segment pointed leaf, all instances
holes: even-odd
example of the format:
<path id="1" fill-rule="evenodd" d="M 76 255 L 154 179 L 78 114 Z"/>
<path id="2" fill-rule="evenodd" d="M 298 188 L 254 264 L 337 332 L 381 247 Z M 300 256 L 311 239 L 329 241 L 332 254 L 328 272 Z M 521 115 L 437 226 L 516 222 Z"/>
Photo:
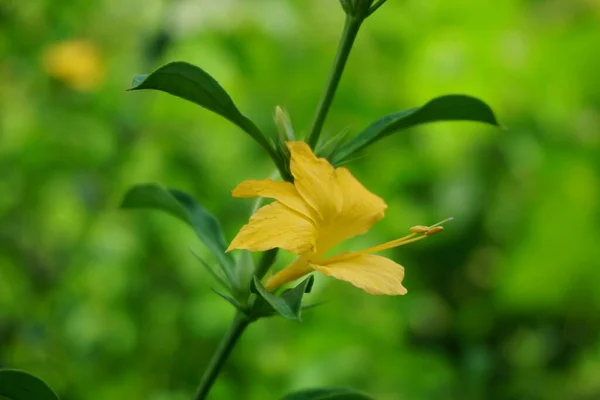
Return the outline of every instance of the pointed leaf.
<path id="1" fill-rule="evenodd" d="M 252 308 L 251 313 L 253 318 L 267 317 L 279 314 L 288 319 L 301 320 L 301 310 L 312 307 L 302 307 L 302 303 L 303 295 L 310 292 L 314 281 L 314 276 L 310 275 L 294 288 L 286 290 L 279 297 L 269 292 L 261 285 L 259 280 L 255 276 L 252 286 L 252 291 L 260 296 L 259 297 Z"/>
<path id="2" fill-rule="evenodd" d="M 308 389 L 292 393 L 285 396 L 280 400 L 374 400 L 373 398 L 352 389 L 340 388 L 316 388 L 314 389 Z"/>
<path id="3" fill-rule="evenodd" d="M 188 194 L 178 190 L 169 190 L 168 192 L 186 209 L 190 217 L 191 225 L 198 236 L 217 257 L 223 264 L 233 268 L 235 262 L 232 255 L 225 252 L 228 246 L 218 220 L 203 207 L 199 204 L 195 202 L 194 198 Z"/>
<path id="4" fill-rule="evenodd" d="M 232 305 L 239 310 L 242 310 L 242 307 L 240 303 L 236 300 L 230 296 L 219 291 L 214 289 L 210 289 L 214 292 Z"/>
<path id="5" fill-rule="evenodd" d="M 150 74 L 136 76 L 133 80 L 132 86 L 129 90 L 153 89 L 165 92 L 192 102 L 216 113 L 231 121 L 245 131 L 266 149 L 269 145 L 264 135 L 254 123 L 240 112 L 229 95 L 215 79 L 201 68 L 185 62 L 171 62 L 159 68 Z"/>
<path id="6" fill-rule="evenodd" d="M 297 286 L 304 284 L 304 293 L 311 293 L 314 283 L 314 276 L 312 275 L 311 274 L 308 278 L 299 285 Z M 306 282 L 306 284 L 303 283 Z"/>
<path id="7" fill-rule="evenodd" d="M 305 293 L 310 293 L 314 282 L 314 276 L 310 275 L 309 277 L 305 279 L 299 284 L 295 287 L 282 293 L 281 298 L 284 299 L 290 308 L 298 318 L 300 321 L 300 314 L 302 302 L 303 297 Z"/>
<path id="8" fill-rule="evenodd" d="M 159 210 L 167 213 L 190 225 L 191 225 L 191 218 L 186 208 L 166 189 L 157 184 L 149 183 L 151 184 L 142 184 L 133 186 L 125 195 L 121 205 L 122 208 L 147 208 Z"/>
<path id="9" fill-rule="evenodd" d="M 193 199 L 190 195 L 180 191 L 165 189 L 156 183 L 135 185 L 127 192 L 121 205 L 122 208 L 148 208 L 162 211 L 178 218 L 192 227 L 199 238 L 217 258 L 229 280 L 232 281 L 232 273 L 235 264 L 233 258 L 229 253 L 225 253 L 227 246 L 218 220 Z"/>
<path id="10" fill-rule="evenodd" d="M 213 277 L 220 285 L 227 289 L 230 294 L 231 292 L 231 288 L 229 284 L 221 275 L 221 274 L 216 271 L 205 261 L 195 252 L 191 250 L 192 253 L 200 263 Z"/>
<path id="11" fill-rule="evenodd" d="M 59 398 L 47 384 L 40 379 L 26 372 L 17 370 L 0 370 L 0 398 L 4 398 L 12 400 L 59 400 Z"/>
<path id="12" fill-rule="evenodd" d="M 303 306 L 301 308 L 302 311 L 306 310 L 310 310 L 322 305 L 326 304 L 329 301 L 321 301 L 319 302 Z"/>
<path id="13" fill-rule="evenodd" d="M 258 278 L 255 276 L 252 282 L 253 290 L 281 316 L 287 319 L 295 320 L 299 320 L 299 316 L 297 312 L 296 313 L 282 297 L 278 297 L 266 290 Z"/>
<path id="14" fill-rule="evenodd" d="M 487 104 L 476 98 L 464 95 L 445 95 L 432 100 L 423 106 L 402 111 L 386 116 L 374 122 L 356 136 L 338 148 L 331 160 L 333 164 L 338 165 L 353 154 L 376 141 L 393 133 L 422 124 L 441 121 L 474 121 L 499 126 L 496 118 L 492 110 Z"/>

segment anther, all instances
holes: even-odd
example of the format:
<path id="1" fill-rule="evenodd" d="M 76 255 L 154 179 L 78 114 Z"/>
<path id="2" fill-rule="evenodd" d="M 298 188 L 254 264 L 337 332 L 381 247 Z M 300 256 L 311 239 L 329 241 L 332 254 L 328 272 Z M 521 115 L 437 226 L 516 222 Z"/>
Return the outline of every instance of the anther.
<path id="1" fill-rule="evenodd" d="M 425 231 L 425 236 L 429 236 L 442 231 L 444 230 L 443 226 L 435 226 L 428 229 L 426 233 Z"/>
<path id="2" fill-rule="evenodd" d="M 410 231 L 413 233 L 419 234 L 423 233 L 427 233 L 430 229 L 429 227 L 421 225 L 417 225 L 410 228 Z"/>

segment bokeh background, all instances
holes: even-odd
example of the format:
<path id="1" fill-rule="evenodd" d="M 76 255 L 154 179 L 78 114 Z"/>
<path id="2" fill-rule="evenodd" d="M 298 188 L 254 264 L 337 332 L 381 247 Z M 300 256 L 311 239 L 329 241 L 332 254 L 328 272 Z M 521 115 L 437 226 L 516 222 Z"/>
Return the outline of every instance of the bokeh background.
<path id="1" fill-rule="evenodd" d="M 397 134 L 377 143 L 348 167 L 370 189 L 387 200 L 387 216 L 368 234 L 347 243 L 347 248 L 361 248 L 403 236 L 409 227 L 455 216 L 444 233 L 410 246 L 385 252 L 406 267 L 406 297 L 372 297 L 346 283 L 319 277 L 309 301 L 328 301 L 296 323 L 277 318 L 260 321 L 249 328 L 212 391 L 212 399 L 275 399 L 294 389 L 318 386 L 352 386 L 381 399 L 600 399 L 600 2 L 596 0 L 505 0 L 491 3 L 477 0 L 390 0 L 363 25 L 325 128 L 326 135 L 348 130 L 350 136 L 381 115 L 422 104 L 441 93 L 467 93 L 487 100 L 507 130 L 471 123 L 440 123 Z M 185 0 L 173 1 L 1 0 L 0 5 L 0 367 L 22 368 L 45 379 L 64 399 L 189 400 L 210 357 L 233 314 L 233 309 L 209 289 L 215 286 L 189 249 L 213 261 L 193 233 L 180 222 L 159 213 L 119 211 L 119 202 L 130 185 L 152 181 L 190 192 L 220 219 L 230 239 L 247 218 L 252 202 L 230 198 L 230 190 L 243 179 L 268 177 L 274 170 L 268 158 L 248 136 L 226 121 L 194 105 L 160 92 L 125 92 L 133 77 L 173 60 L 186 60 L 208 70 L 229 92 L 241 110 L 267 132 L 275 133 L 272 117 L 276 104 L 288 110 L 299 137 L 307 132 L 328 73 L 343 22 L 343 13 L 336 0 Z"/>

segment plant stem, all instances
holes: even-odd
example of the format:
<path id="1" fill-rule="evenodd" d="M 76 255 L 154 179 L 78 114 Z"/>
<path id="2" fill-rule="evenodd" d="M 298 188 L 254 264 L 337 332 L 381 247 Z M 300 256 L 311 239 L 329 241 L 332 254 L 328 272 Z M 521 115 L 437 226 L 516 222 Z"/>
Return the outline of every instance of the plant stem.
<path id="1" fill-rule="evenodd" d="M 318 106 L 316 116 L 310 133 L 307 138 L 307 142 L 310 147 L 314 149 L 317 143 L 328 112 L 331 105 L 351 49 L 360 27 L 363 20 L 347 15 L 346 18 L 343 32 L 329 77 L 325 91 Z"/>
<path id="2" fill-rule="evenodd" d="M 240 312 L 237 312 L 227 333 L 222 340 L 219 345 L 208 366 L 205 371 L 193 400 L 204 400 L 234 347 L 240 337 L 245 329 L 249 324 L 251 322 L 246 315 Z"/>

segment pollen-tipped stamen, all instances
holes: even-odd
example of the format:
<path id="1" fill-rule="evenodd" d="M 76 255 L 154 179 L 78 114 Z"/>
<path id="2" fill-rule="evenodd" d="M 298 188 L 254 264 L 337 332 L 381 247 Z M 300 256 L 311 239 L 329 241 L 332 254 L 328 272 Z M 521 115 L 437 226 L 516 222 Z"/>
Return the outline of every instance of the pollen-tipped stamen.
<path id="1" fill-rule="evenodd" d="M 320 265 L 326 265 L 334 262 L 343 261 L 361 255 L 369 254 L 389 249 L 406 245 L 423 239 L 435 233 L 442 231 L 444 229 L 440 225 L 453 219 L 452 217 L 446 219 L 428 227 L 421 225 L 413 227 L 410 229 L 413 233 L 398 239 L 393 240 L 361 251 L 351 252 L 328 258 L 319 262 Z"/>
<path id="2" fill-rule="evenodd" d="M 453 217 L 449 217 L 433 225 L 429 226 L 429 229 L 434 228 L 441 225 L 445 223 L 453 220 L 455 218 Z"/>
<path id="3" fill-rule="evenodd" d="M 429 231 L 430 227 L 421 225 L 417 225 L 410 228 L 410 231 L 416 234 L 418 234 L 425 233 Z"/>
<path id="4" fill-rule="evenodd" d="M 426 236 L 430 236 L 436 233 L 443 231 L 445 229 L 441 226 L 437 226 L 429 229 L 424 235 Z"/>
<path id="5" fill-rule="evenodd" d="M 330 257 L 316 262 L 320 265 L 327 265 L 332 263 L 351 259 L 357 256 L 362 255 L 369 254 L 409 244 L 424 239 L 433 234 L 443 231 L 441 224 L 454 219 L 451 217 L 430 226 L 417 225 L 409 229 L 412 233 L 401 238 L 393 240 L 389 242 L 360 251 L 344 253 L 339 255 Z M 289 265 L 267 280 L 265 287 L 267 290 L 271 291 L 286 283 L 296 280 L 309 273 L 313 270 L 310 266 L 309 259 L 304 256 L 300 256 Z"/>
<path id="6" fill-rule="evenodd" d="M 376 246 L 370 248 L 357 253 L 364 254 L 372 253 L 388 249 L 401 246 L 421 240 L 430 235 L 438 232 L 444 229 L 440 225 L 448 221 L 452 220 L 452 216 L 442 221 L 430 226 L 424 226 L 420 225 L 409 228 L 413 233 L 404 237 Z"/>

